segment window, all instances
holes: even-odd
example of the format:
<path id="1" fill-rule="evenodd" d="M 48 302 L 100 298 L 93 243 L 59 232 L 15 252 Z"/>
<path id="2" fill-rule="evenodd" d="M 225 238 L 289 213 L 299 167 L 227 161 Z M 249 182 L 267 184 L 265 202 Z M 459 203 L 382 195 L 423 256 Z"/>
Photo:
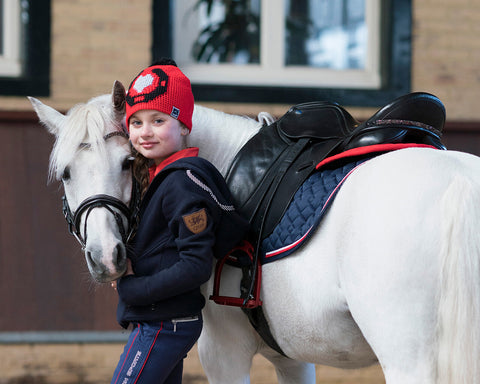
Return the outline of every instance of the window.
<path id="1" fill-rule="evenodd" d="M 217 101 L 289 103 L 326 99 L 344 104 L 364 106 L 375 105 L 410 91 L 410 53 L 411 1 L 396 0 L 232 0 L 154 0 L 153 57 L 172 56 L 191 79 L 196 100 Z"/>
<path id="2" fill-rule="evenodd" d="M 21 20 L 20 1 L 10 1 L 0 0 L 0 31 L 1 35 L 0 44 L 0 75 L 16 77 L 21 74 L 20 44 L 21 40 Z"/>
<path id="3" fill-rule="evenodd" d="M 220 1 L 213 2 L 192 0 L 182 0 L 174 2 L 173 56 L 194 83 L 264 85 L 273 86 L 280 84 L 297 87 L 326 86 L 340 88 L 348 86 L 374 88 L 379 88 L 381 84 L 378 52 L 379 18 L 376 11 L 380 8 L 380 0 L 368 0 L 370 7 L 367 15 L 366 0 L 329 0 L 313 1 L 285 0 L 281 7 L 278 0 Z M 316 14 L 320 17 L 309 17 Z"/>
<path id="4" fill-rule="evenodd" d="M 45 96 L 49 95 L 50 35 L 50 0 L 0 0 L 0 95 L 22 95 Z"/>

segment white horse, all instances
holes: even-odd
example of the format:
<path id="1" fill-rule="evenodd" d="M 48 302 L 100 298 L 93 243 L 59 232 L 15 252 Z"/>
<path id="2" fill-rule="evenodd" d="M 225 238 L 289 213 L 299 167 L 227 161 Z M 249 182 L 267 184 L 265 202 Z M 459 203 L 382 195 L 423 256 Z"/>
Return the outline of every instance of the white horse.
<path id="1" fill-rule="evenodd" d="M 315 383 L 315 363 L 347 369 L 364 367 L 380 362 L 387 384 L 442 383 L 480 383 L 480 158 L 459 152 L 417 148 L 400 150 L 379 156 L 359 166 L 344 183 L 324 220 L 309 241 L 293 255 L 264 266 L 261 294 L 265 314 L 275 339 L 288 358 L 267 347 L 238 308 L 222 306 L 209 302 L 204 310 L 205 325 L 199 344 L 200 359 L 209 381 L 213 383 L 248 383 L 253 356 L 259 352 L 274 364 L 279 383 Z M 109 132 L 121 129 L 119 115 L 114 113 L 110 96 L 102 96 L 72 110 L 66 117 L 35 99 L 31 101 L 41 120 L 57 138 L 51 161 L 51 172 L 60 179 L 64 175 L 65 192 L 74 212 L 82 199 L 92 194 L 110 194 L 128 203 L 131 185 L 124 165 L 129 155 L 127 140 L 119 136 L 106 141 L 102 139 Z M 261 127 L 258 121 L 196 106 L 189 145 L 199 147 L 201 155 L 217 166 L 224 175 L 237 152 Z M 89 233 L 86 243 L 87 261 L 94 277 L 101 281 L 117 278 L 123 271 L 125 262 L 118 227 L 107 210 L 94 209 L 86 225 L 81 218 L 82 229 Z M 225 267 L 221 283 L 226 294 L 238 297 L 241 272 L 233 267 Z M 203 287 L 206 298 L 212 291 L 213 279 Z M 85 142 L 98 144 L 104 152 L 95 153 L 96 145 L 84 146 Z"/>

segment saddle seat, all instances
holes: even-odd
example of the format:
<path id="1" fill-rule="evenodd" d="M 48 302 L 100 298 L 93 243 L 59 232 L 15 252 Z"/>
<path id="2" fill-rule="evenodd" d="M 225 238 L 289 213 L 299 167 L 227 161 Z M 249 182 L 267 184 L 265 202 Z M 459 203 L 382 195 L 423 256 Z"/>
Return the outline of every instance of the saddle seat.
<path id="1" fill-rule="evenodd" d="M 278 121 L 278 129 L 287 137 L 292 140 L 304 138 L 310 138 L 314 140 L 323 140 L 335 138 L 343 138 L 352 132 L 358 125 L 358 121 L 351 116 L 350 113 L 338 104 L 333 102 L 323 101 L 299 104 L 293 107 Z"/>

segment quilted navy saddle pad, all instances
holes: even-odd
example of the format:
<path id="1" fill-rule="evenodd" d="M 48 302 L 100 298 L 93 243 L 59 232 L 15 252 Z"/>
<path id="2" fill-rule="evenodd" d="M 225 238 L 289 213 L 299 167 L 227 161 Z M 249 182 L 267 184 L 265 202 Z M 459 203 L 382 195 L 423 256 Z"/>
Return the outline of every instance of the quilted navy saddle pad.
<path id="1" fill-rule="evenodd" d="M 302 185 L 295 194 L 284 215 L 278 225 L 268 237 L 263 240 L 261 252 L 261 263 L 264 264 L 277 260 L 290 254 L 296 250 L 309 239 L 320 222 L 341 186 L 350 174 L 360 165 L 369 159 L 364 158 L 344 165 L 336 169 L 329 169 L 313 173 Z"/>

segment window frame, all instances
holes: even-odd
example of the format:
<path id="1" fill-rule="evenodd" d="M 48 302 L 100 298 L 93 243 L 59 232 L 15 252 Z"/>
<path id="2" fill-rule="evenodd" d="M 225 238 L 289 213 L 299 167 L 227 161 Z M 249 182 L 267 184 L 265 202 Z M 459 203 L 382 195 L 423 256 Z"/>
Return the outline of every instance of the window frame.
<path id="1" fill-rule="evenodd" d="M 23 0 L 28 2 L 28 7 L 26 11 L 28 14 L 28 22 L 23 25 L 22 36 L 19 48 L 22 53 L 22 67 L 20 75 L 16 76 L 9 76 L 0 74 L 0 90 L 2 96 L 49 96 L 50 92 L 50 47 L 51 43 L 50 39 L 51 33 L 51 0 Z"/>
<path id="2" fill-rule="evenodd" d="M 311 66 L 300 64 L 285 64 L 287 44 L 285 43 L 286 33 L 285 26 L 286 14 L 286 5 L 280 6 L 278 0 L 261 0 L 261 5 L 260 25 L 264 26 L 259 37 L 259 44 L 261 48 L 259 63 L 247 63 L 243 64 L 195 62 L 191 57 L 191 51 L 184 46 L 193 46 L 199 28 L 203 28 L 195 24 L 195 19 L 184 21 L 186 16 L 197 0 L 178 0 L 174 2 L 177 11 L 173 10 L 174 18 L 173 51 L 172 55 L 193 83 L 237 85 L 248 85 L 275 86 L 280 83 L 287 87 L 326 87 L 343 88 L 347 86 L 359 89 L 365 88 L 374 89 L 380 88 L 382 81 L 381 71 L 379 65 L 381 56 L 379 47 L 381 0 L 366 0 L 366 20 L 369 43 L 366 49 L 365 67 L 361 68 L 349 68 L 339 69 Z"/>
<path id="3" fill-rule="evenodd" d="M 383 54 L 381 66 L 382 86 L 378 89 L 358 88 L 296 87 L 211 84 L 192 83 L 192 87 L 196 100 L 210 102 L 218 101 L 235 102 L 287 104 L 295 104 L 315 100 L 326 100 L 335 101 L 343 105 L 360 106 L 377 106 L 406 93 L 410 92 L 411 80 L 411 47 L 412 5 L 411 0 L 391 0 L 384 2 L 381 30 L 385 37 L 380 49 Z M 172 57 L 173 9 L 172 0 L 153 0 L 152 34 L 152 56 L 154 60 L 163 57 Z"/>

